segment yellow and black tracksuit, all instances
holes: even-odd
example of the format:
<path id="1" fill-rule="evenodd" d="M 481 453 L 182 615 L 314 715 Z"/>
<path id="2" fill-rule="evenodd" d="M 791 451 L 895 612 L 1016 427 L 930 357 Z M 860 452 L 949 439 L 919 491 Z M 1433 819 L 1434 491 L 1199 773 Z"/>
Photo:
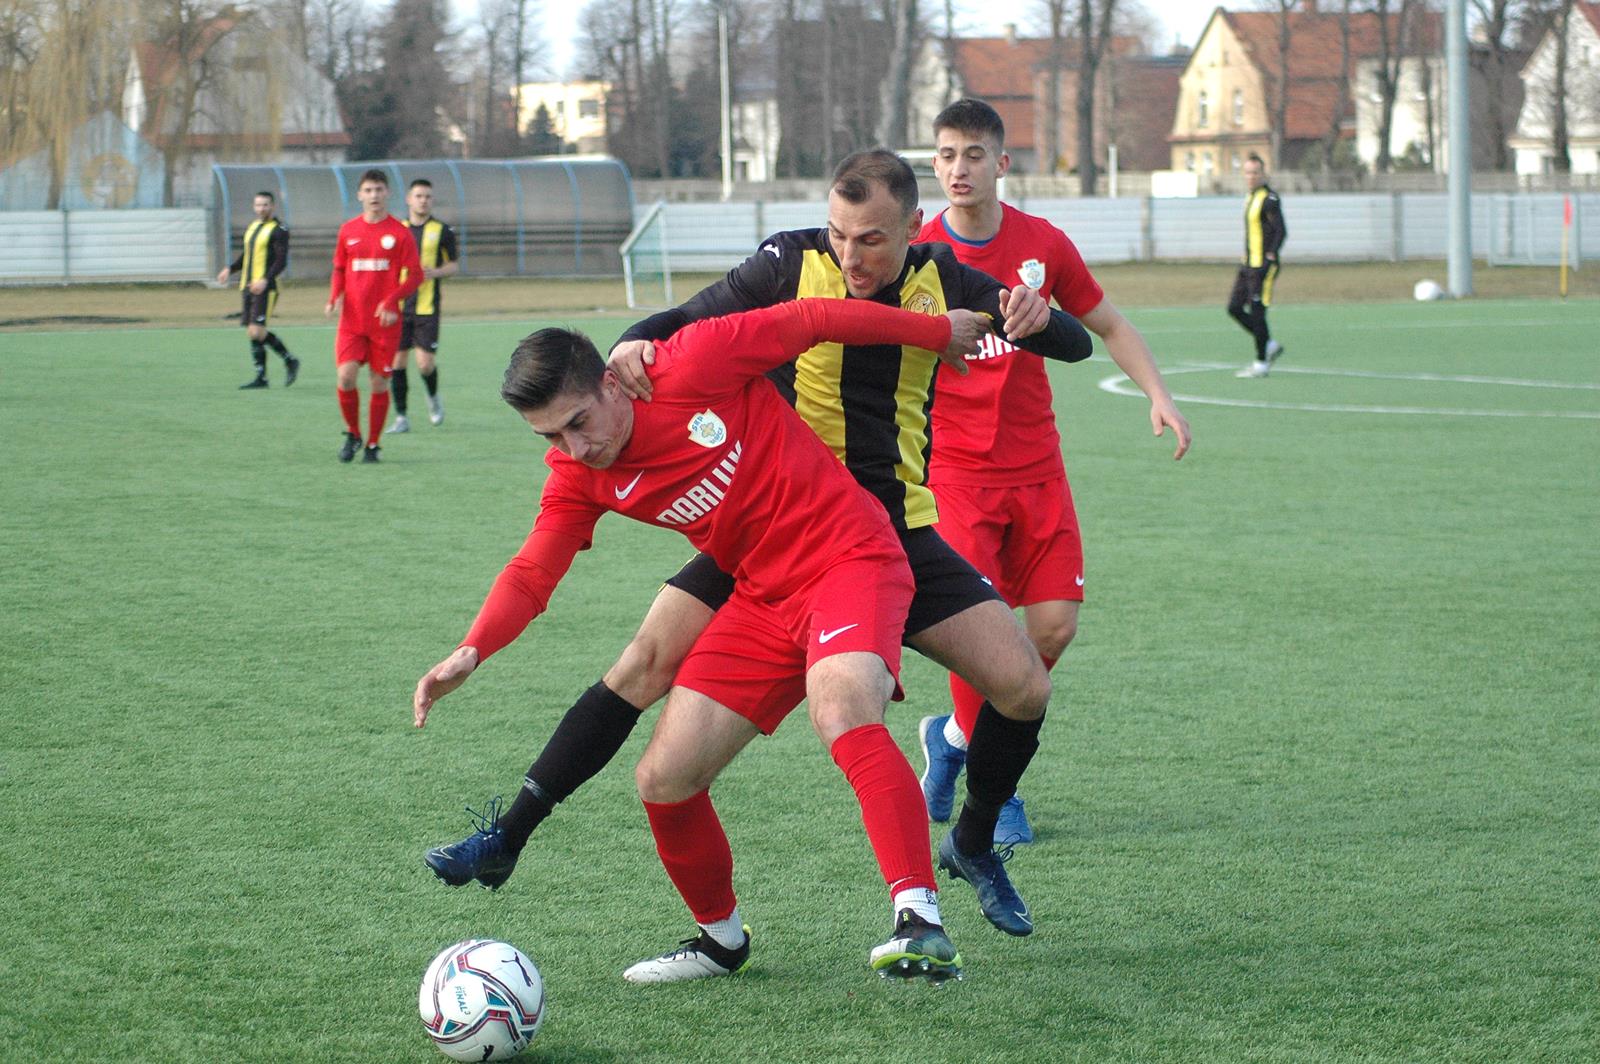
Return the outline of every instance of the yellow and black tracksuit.
<path id="1" fill-rule="evenodd" d="M 1228 312 L 1254 338 L 1257 361 L 1266 361 L 1266 347 L 1271 339 L 1266 320 L 1266 309 L 1270 307 L 1274 283 L 1279 270 L 1279 251 L 1287 235 L 1279 195 L 1264 184 L 1248 194 L 1245 207 L 1245 251 L 1228 304 Z"/>

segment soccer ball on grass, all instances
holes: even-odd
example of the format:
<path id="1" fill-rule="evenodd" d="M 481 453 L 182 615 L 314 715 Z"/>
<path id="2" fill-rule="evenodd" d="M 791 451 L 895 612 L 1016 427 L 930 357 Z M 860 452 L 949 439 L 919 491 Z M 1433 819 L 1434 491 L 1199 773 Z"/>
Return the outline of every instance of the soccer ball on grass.
<path id="1" fill-rule="evenodd" d="M 442 1053 L 456 1061 L 505 1061 L 523 1050 L 533 1039 L 544 1018 L 545 1002 L 541 976 L 530 959 L 514 947 L 501 941 L 475 939 L 458 942 L 441 951 L 427 968 L 419 992 L 419 1012 L 424 1028 Z"/>

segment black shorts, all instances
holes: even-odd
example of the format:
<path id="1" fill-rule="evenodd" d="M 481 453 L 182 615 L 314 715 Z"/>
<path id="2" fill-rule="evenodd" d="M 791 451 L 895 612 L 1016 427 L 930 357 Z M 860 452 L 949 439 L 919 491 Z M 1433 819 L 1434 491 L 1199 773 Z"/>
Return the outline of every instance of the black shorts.
<path id="1" fill-rule="evenodd" d="M 275 286 L 269 285 L 267 289 L 260 293 L 252 293 L 247 286 L 242 292 L 242 323 L 246 326 L 255 325 L 266 326 L 275 307 L 278 292 Z"/>
<path id="2" fill-rule="evenodd" d="M 932 526 L 898 532 L 917 586 L 904 630 L 907 638 L 985 601 L 1003 601 L 990 582 L 945 542 Z M 695 556 L 665 583 L 693 596 L 714 610 L 719 609 L 732 595 L 735 579 L 722 571 L 710 557 L 702 553 Z"/>
<path id="3" fill-rule="evenodd" d="M 402 351 L 419 348 L 434 354 L 437 350 L 440 327 L 440 315 L 425 315 L 403 314 L 398 349 Z"/>
<path id="4" fill-rule="evenodd" d="M 1272 291 L 1279 268 L 1278 263 L 1274 262 L 1262 267 L 1241 266 L 1237 273 L 1233 289 L 1230 295 L 1229 308 L 1240 309 L 1251 303 L 1258 302 L 1264 307 L 1271 307 Z"/>

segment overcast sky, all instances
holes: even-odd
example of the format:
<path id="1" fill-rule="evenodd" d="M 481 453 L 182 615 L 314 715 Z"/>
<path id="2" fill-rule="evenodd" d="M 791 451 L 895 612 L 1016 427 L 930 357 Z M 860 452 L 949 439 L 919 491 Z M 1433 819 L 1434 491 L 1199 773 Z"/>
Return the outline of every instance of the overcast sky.
<path id="1" fill-rule="evenodd" d="M 1043 35 L 1043 5 L 1037 0 L 1011 0 L 1002 4 L 989 0 L 955 0 L 959 31 L 972 36 L 999 36 L 1006 22 L 1014 22 L 1022 36 Z M 1193 46 L 1215 5 L 1201 0 L 1133 0 L 1161 24 L 1163 31 L 1152 44 L 1158 52 L 1164 52 L 1176 37 L 1186 45 Z M 548 59 L 556 76 L 562 75 L 575 57 L 578 17 L 585 0 L 544 0 L 540 16 L 548 46 Z M 476 14 L 478 0 L 453 0 L 458 17 L 469 18 Z M 1002 9 L 1010 14 L 995 14 Z"/>

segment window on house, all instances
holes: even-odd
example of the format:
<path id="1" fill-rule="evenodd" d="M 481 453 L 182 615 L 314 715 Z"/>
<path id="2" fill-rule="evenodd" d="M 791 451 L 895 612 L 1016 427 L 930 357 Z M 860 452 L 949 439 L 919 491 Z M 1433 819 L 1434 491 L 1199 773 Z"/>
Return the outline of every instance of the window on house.
<path id="1" fill-rule="evenodd" d="M 1186 171 L 1193 172 L 1195 169 L 1195 155 L 1192 151 L 1185 154 L 1185 167 Z"/>
<path id="2" fill-rule="evenodd" d="M 1232 118 L 1234 126 L 1242 126 L 1244 123 L 1244 95 L 1241 89 L 1235 89 L 1233 93 L 1232 102 Z"/>
<path id="3" fill-rule="evenodd" d="M 579 118 L 593 118 L 599 116 L 599 101 L 594 99 L 585 99 L 579 101 Z"/>
<path id="4" fill-rule="evenodd" d="M 1214 171 L 1213 155 L 1211 151 L 1204 151 L 1202 159 L 1202 171 L 1208 175 Z"/>
<path id="5" fill-rule="evenodd" d="M 1209 100 L 1208 93 L 1203 90 L 1199 92 L 1197 99 L 1197 118 L 1196 123 L 1198 127 L 1207 127 L 1209 120 Z"/>
<path id="6" fill-rule="evenodd" d="M 1231 157 L 1231 161 L 1230 165 L 1232 171 L 1237 172 L 1242 169 L 1242 161 L 1241 156 L 1238 152 L 1234 152 Z"/>

